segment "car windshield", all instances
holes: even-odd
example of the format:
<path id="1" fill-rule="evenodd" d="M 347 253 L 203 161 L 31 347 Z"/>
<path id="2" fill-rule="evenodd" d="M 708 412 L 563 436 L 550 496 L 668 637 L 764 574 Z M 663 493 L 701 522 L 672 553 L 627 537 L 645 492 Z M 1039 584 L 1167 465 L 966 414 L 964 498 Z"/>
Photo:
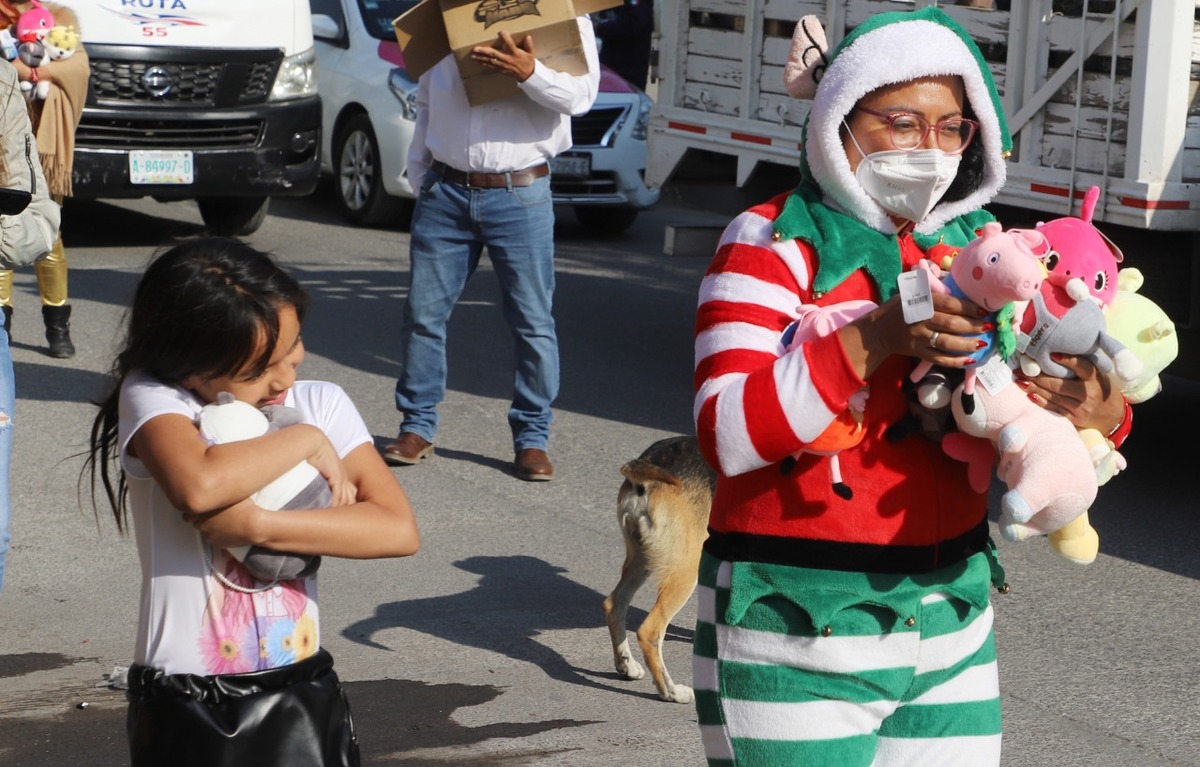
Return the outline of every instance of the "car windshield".
<path id="1" fill-rule="evenodd" d="M 417 4 L 417 0 L 357 0 L 365 27 L 373 37 L 383 40 L 395 40 L 395 31 L 393 25 L 393 20 Z"/>

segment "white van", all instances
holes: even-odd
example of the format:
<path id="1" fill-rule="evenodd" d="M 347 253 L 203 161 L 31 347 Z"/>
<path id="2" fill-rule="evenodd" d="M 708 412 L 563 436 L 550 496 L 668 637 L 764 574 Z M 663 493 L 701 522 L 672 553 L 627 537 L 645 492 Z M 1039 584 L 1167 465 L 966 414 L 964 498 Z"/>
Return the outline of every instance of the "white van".
<path id="1" fill-rule="evenodd" d="M 55 0 L 78 15 L 81 36 L 92 66 L 86 106 L 76 136 L 73 185 L 75 198 L 155 198 L 161 201 L 195 199 L 205 223 L 214 234 L 249 235 L 263 222 L 270 196 L 308 195 L 318 182 L 320 114 L 309 0 Z"/>

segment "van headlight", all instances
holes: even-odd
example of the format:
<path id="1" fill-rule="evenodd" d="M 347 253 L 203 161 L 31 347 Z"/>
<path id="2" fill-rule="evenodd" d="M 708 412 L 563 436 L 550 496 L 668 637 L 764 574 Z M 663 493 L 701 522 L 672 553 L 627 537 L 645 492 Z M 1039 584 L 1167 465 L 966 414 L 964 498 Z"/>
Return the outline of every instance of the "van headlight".
<path id="1" fill-rule="evenodd" d="M 648 129 L 651 113 L 654 103 L 646 94 L 639 92 L 639 97 L 638 114 L 631 133 L 632 137 L 638 140 L 646 140 L 648 135 Z"/>
<path id="2" fill-rule="evenodd" d="M 393 95 L 399 100 L 404 118 L 415 122 L 417 114 L 417 99 L 418 85 L 407 78 L 405 69 L 397 67 L 390 70 L 388 78 L 388 86 Z"/>
<path id="3" fill-rule="evenodd" d="M 269 100 L 280 101 L 313 96 L 317 94 L 318 88 L 317 84 L 318 64 L 314 49 L 310 48 L 305 51 L 284 58 L 277 73 Z"/>

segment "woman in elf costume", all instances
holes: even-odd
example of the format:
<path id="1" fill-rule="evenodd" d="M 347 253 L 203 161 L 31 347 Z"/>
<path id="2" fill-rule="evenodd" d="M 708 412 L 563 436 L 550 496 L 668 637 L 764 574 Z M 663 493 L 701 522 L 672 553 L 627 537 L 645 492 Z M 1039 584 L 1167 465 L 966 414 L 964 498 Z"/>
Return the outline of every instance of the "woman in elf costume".
<path id="1" fill-rule="evenodd" d="M 990 72 L 970 37 L 944 11 L 928 9 L 875 15 L 829 51 L 816 18 L 802 19 L 787 70 L 789 93 L 814 99 L 804 134 L 799 188 L 746 211 L 730 223 L 701 287 L 695 348 L 696 424 L 701 447 L 719 475 L 701 569 L 694 653 L 694 687 L 701 731 L 709 765 L 967 766 L 1000 764 L 1000 706 L 989 589 L 1004 582 L 989 535 L 985 497 L 968 487 L 965 465 L 943 455 L 937 440 L 916 432 L 888 440 L 884 432 L 909 414 L 908 375 L 919 360 L 962 369 L 987 325 L 980 308 L 947 294 L 932 293 L 933 317 L 906 323 L 897 278 L 923 257 L 937 258 L 966 244 L 991 216 L 981 209 L 1003 185 L 1010 139 Z M 1037 403 L 1109 434 L 1123 419 L 1124 401 L 1086 361 L 1067 359 L 1078 380 L 1034 379 L 1023 385 Z M 821 456 L 805 455 L 786 473 L 780 464 L 820 436 L 862 388 L 869 387 L 863 442 L 839 455 L 842 472 L 855 487 L 852 499 L 836 495 Z M 870 300 L 880 307 L 832 332 L 784 352 L 777 340 L 802 307 Z"/>

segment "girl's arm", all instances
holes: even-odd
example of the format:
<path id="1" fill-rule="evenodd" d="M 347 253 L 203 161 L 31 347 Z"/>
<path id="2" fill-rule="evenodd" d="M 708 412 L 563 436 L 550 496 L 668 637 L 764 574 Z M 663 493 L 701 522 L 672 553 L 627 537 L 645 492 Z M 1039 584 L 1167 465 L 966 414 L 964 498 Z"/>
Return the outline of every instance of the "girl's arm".
<path id="1" fill-rule="evenodd" d="M 262 509 L 249 501 L 209 514 L 185 514 L 185 520 L 192 522 L 210 543 L 221 548 L 244 545 L 257 545 L 279 551 L 360 559 L 408 556 L 418 551 L 420 537 L 410 503 L 403 489 L 372 444 L 363 443 L 350 452 L 343 460 L 349 479 L 358 490 L 356 501 L 348 506 L 322 509 L 277 511 Z"/>
<path id="2" fill-rule="evenodd" d="M 185 415 L 170 413 L 151 418 L 134 433 L 129 444 L 130 453 L 140 459 L 175 507 L 184 512 L 198 514 L 219 510 L 246 499 L 302 461 L 309 461 L 329 482 L 335 498 L 348 502 L 353 497 L 346 471 L 334 448 L 321 430 L 309 424 L 296 424 L 254 439 L 211 446 L 203 441 L 194 422 Z"/>

